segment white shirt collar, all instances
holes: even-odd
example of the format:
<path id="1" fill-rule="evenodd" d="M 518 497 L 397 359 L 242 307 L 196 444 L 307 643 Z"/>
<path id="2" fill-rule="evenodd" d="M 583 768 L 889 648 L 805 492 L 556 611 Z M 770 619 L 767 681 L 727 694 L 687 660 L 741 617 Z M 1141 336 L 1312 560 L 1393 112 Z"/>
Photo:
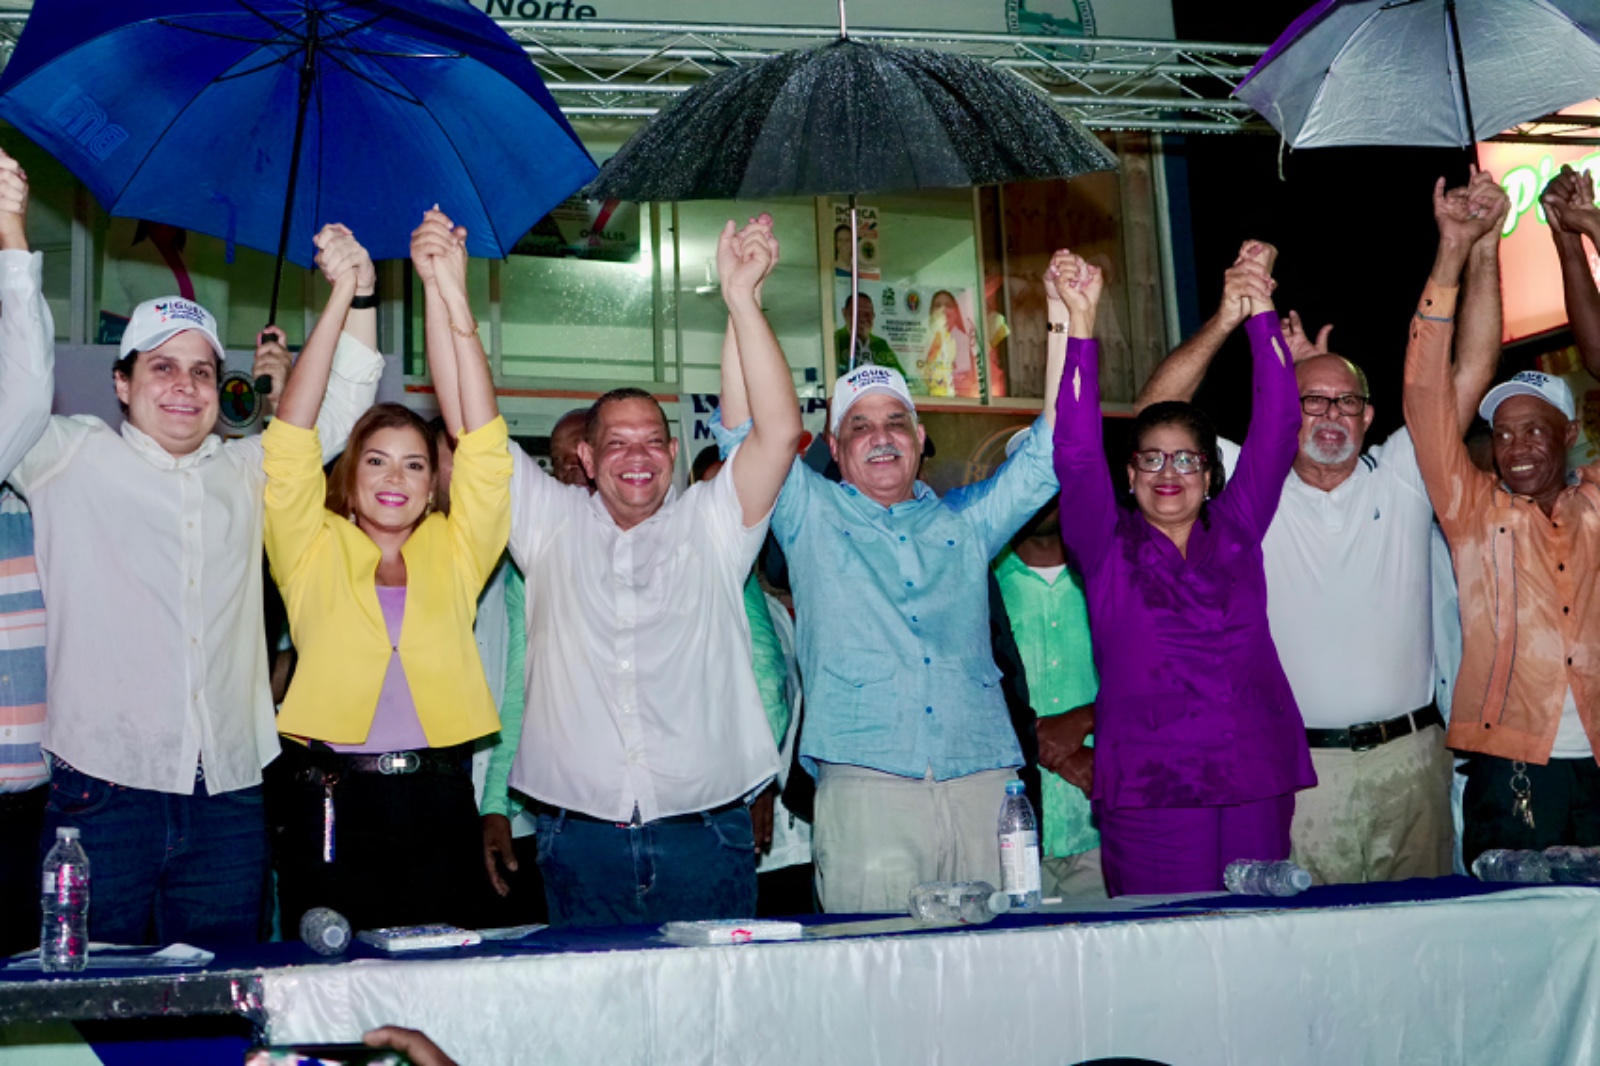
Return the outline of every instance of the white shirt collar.
<path id="1" fill-rule="evenodd" d="M 213 457 L 221 447 L 223 441 L 215 434 L 209 434 L 197 449 L 183 456 L 174 456 L 147 434 L 133 426 L 130 422 L 124 421 L 121 428 L 121 434 L 125 442 L 139 455 L 158 469 L 165 470 L 182 470 L 197 466 Z"/>

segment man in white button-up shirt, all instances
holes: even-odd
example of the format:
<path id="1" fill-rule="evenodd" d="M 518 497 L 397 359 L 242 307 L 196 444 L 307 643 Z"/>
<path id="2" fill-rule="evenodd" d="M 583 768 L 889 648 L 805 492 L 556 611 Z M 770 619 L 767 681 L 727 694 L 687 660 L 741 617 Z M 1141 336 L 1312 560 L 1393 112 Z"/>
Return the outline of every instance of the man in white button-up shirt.
<path id="1" fill-rule="evenodd" d="M 0 422 L 0 455 L 10 456 L 25 433 L 36 438 L 14 465 L 0 471 L 28 500 L 34 513 L 39 571 L 46 602 L 49 708 L 43 745 L 55 761 L 45 832 L 47 845 L 58 826 L 77 826 L 95 869 L 91 938 L 122 943 L 189 941 L 197 945 L 257 938 L 267 858 L 260 769 L 278 753 L 264 637 L 261 564 L 264 478 L 259 437 L 225 443 L 214 435 L 222 348 L 209 312 L 179 297 L 142 303 L 131 316 L 113 381 L 128 418 L 118 433 L 93 417 L 51 417 L 54 323 L 40 289 L 41 255 L 28 252 L 21 201 L 3 199 L 6 185 L 23 181 L 15 162 L 0 156 L 0 389 L 0 406 L 11 406 L 14 388 L 26 391 L 27 417 Z M 373 401 L 383 365 L 375 351 L 375 313 L 353 311 L 319 428 L 332 454 L 341 448 L 352 423 Z M 262 343 L 256 369 L 271 373 L 280 392 L 285 362 Z"/>
<path id="2" fill-rule="evenodd" d="M 747 798 L 775 776 L 780 765 L 751 666 L 751 642 L 741 593 L 802 430 L 790 370 L 759 306 L 758 288 L 777 258 L 770 219 L 762 218 L 736 234 L 730 222 L 719 240 L 718 263 L 731 329 L 744 356 L 755 427 L 715 480 L 679 491 L 671 486 L 677 447 L 658 403 L 641 389 L 618 389 L 594 403 L 579 454 L 596 491 L 559 483 L 517 448 L 510 553 L 527 576 L 526 711 L 510 785 L 536 802 L 538 853 L 553 925 L 614 924 L 754 915 L 755 857 Z"/>

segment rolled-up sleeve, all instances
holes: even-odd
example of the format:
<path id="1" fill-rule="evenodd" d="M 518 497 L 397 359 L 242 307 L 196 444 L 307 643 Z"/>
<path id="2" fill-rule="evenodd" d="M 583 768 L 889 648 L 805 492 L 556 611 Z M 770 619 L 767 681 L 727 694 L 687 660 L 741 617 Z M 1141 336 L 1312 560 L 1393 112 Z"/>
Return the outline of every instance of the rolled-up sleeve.
<path id="1" fill-rule="evenodd" d="M 50 417 L 54 386 L 54 325 L 50 309 L 42 293 L 42 253 L 13 250 L 0 251 L 0 480 L 7 480 L 44 433 Z"/>
<path id="2" fill-rule="evenodd" d="M 991 559 L 1004 549 L 1019 529 L 1055 495 L 1058 485 L 1051 454 L 1051 427 L 1042 415 L 1033 423 L 1023 444 L 1004 462 L 993 476 L 980 482 L 953 490 L 944 497 L 947 506 L 964 515 L 983 543 L 986 556 Z"/>
<path id="3" fill-rule="evenodd" d="M 1474 467 L 1462 439 L 1456 407 L 1456 391 L 1449 359 L 1458 289 L 1427 284 L 1413 318 L 1406 357 L 1403 402 L 1404 412 L 1422 479 L 1445 536 L 1453 542 L 1462 529 L 1487 502 L 1494 490 L 1494 478 Z"/>

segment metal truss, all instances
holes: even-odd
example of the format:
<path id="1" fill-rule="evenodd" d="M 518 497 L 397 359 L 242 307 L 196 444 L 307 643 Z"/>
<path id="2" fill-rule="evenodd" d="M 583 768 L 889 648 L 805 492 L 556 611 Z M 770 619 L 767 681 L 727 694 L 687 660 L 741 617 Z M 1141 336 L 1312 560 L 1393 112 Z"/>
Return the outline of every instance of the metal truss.
<path id="1" fill-rule="evenodd" d="M 1213 133 L 1271 132 L 1249 106 L 1228 96 L 1265 49 L 1252 46 L 1107 38 L 1077 39 L 1023 35 L 860 29 L 851 27 L 852 38 L 952 51 L 986 63 L 1043 91 L 1061 110 L 1092 128 Z M 815 47 L 838 35 L 832 28 L 584 21 L 500 20 L 501 24 L 523 47 L 568 116 L 638 120 L 648 117 L 699 82 L 728 68 L 762 61 L 788 49 Z"/>
<path id="2" fill-rule="evenodd" d="M 1194 133 L 1273 133 L 1269 125 L 1246 104 L 1229 95 L 1267 49 L 1261 46 L 1219 43 L 898 30 L 850 28 L 851 37 L 907 46 L 953 51 L 1017 77 L 1047 95 L 1065 113 L 1093 129 Z M 785 50 L 816 47 L 838 35 L 831 27 L 744 26 L 683 23 L 496 19 L 525 50 L 568 117 L 640 121 L 648 118 L 694 85 L 730 67 L 763 61 Z M 1536 144 L 1600 144 L 1600 114 L 1562 114 L 1529 121 L 1491 140 Z M 0 69 L 8 62 L 28 16 L 26 11 L 0 12 Z"/>

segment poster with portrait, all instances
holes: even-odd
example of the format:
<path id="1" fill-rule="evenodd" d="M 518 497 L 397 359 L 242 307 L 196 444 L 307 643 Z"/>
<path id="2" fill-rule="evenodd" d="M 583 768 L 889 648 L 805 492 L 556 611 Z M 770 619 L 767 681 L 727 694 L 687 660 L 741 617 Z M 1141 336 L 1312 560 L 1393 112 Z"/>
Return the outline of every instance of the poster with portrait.
<path id="1" fill-rule="evenodd" d="M 878 208 L 858 204 L 855 230 L 859 276 L 865 280 L 880 280 L 882 276 L 882 251 Z M 851 214 L 848 204 L 834 203 L 833 208 L 833 257 L 835 277 L 849 278 L 851 274 Z"/>
<path id="2" fill-rule="evenodd" d="M 863 281 L 859 285 L 862 306 L 856 346 L 857 361 L 891 366 L 901 372 L 913 394 L 934 397 L 979 397 L 980 389 L 975 354 L 981 341 L 975 337 L 972 290 L 964 287 L 931 285 L 913 281 Z M 835 334 L 836 374 L 849 370 L 850 279 L 834 278 L 835 321 L 840 325 Z"/>

